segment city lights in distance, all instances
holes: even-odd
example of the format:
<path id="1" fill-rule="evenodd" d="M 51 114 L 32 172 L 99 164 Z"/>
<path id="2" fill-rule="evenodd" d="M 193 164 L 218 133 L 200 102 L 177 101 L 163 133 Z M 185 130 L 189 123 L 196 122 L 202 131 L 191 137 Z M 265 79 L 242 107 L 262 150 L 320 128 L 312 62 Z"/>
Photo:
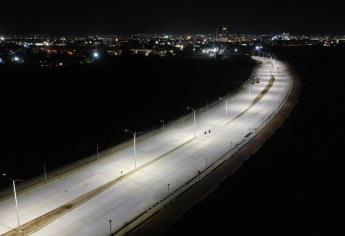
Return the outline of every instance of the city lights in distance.
<path id="1" fill-rule="evenodd" d="M 178 49 L 182 50 L 184 49 L 184 45 L 182 44 L 178 44 L 177 43 L 176 48 L 180 48 Z"/>
<path id="2" fill-rule="evenodd" d="M 99 59 L 100 55 L 99 52 L 93 52 L 92 56 L 93 56 L 94 59 Z"/>
<path id="3" fill-rule="evenodd" d="M 211 57 L 215 57 L 218 53 L 220 55 L 224 53 L 224 50 L 222 49 L 217 48 L 219 47 L 215 47 L 211 48 L 206 48 L 202 50 L 202 54 L 205 54 Z"/>
<path id="4" fill-rule="evenodd" d="M 13 63 L 18 63 L 19 64 L 24 62 L 24 60 L 20 57 L 16 55 L 14 56 L 13 56 L 11 60 L 12 60 Z"/>

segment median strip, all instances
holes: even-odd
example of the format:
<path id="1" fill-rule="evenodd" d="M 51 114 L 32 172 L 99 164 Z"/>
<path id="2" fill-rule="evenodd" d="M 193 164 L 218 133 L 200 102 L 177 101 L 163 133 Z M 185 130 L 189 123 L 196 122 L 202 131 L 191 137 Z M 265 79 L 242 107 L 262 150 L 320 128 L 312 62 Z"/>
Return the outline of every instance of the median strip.
<path id="1" fill-rule="evenodd" d="M 266 85 L 265 89 L 261 91 L 259 95 L 255 98 L 248 108 L 247 108 L 239 114 L 226 124 L 227 127 L 229 125 L 240 117 L 250 109 L 261 100 L 264 95 L 267 94 L 267 93 L 273 85 L 275 80 L 275 77 L 272 75 L 270 80 L 268 84 Z"/>
<path id="2" fill-rule="evenodd" d="M 103 192 L 120 181 L 134 173 L 139 170 L 144 168 L 149 165 L 163 158 L 169 154 L 193 141 L 196 138 L 192 138 L 172 149 L 164 154 L 144 164 L 136 169 L 129 172 L 120 177 L 113 180 L 75 199 L 70 202 L 63 205 L 47 213 L 16 228 L 2 235 L 4 236 L 27 235 L 39 230 L 63 215 L 75 208 L 86 202 L 102 192 Z"/>

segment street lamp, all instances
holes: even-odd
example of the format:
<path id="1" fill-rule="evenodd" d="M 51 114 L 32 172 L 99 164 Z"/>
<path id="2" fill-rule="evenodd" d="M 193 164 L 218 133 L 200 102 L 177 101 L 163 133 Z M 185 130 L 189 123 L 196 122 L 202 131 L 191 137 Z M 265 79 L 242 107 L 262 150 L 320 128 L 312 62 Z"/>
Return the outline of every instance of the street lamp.
<path id="1" fill-rule="evenodd" d="M 165 120 L 160 120 L 161 124 L 162 122 L 162 128 L 164 132 L 165 129 Z"/>
<path id="2" fill-rule="evenodd" d="M 187 109 L 192 111 L 194 123 L 194 137 L 196 137 L 196 113 L 195 109 L 191 107 L 187 107 Z"/>
<path id="3" fill-rule="evenodd" d="M 226 114 L 225 112 L 226 118 L 227 120 L 228 118 L 228 100 L 227 99 L 219 98 L 219 100 L 225 100 L 225 108 Z"/>
<path id="4" fill-rule="evenodd" d="M 96 148 L 97 161 L 98 159 L 99 161 L 99 145 L 97 143 Z"/>
<path id="5" fill-rule="evenodd" d="M 17 180 L 10 178 L 12 177 L 7 176 L 7 174 L 5 173 L 2 174 L 3 177 L 7 177 L 11 182 L 12 180 L 13 187 L 14 197 L 16 209 L 17 219 L 18 227 L 20 227 L 19 211 L 17 197 L 15 183 L 18 182 L 23 181 L 21 180 Z"/>
<path id="6" fill-rule="evenodd" d="M 111 227 L 112 220 L 110 218 L 109 223 L 110 231 L 110 235 L 112 235 L 112 225 Z"/>
<path id="7" fill-rule="evenodd" d="M 46 169 L 46 165 L 45 162 L 43 166 L 44 172 L 44 181 L 46 184 L 47 180 L 47 174 Z"/>
<path id="8" fill-rule="evenodd" d="M 133 135 L 133 144 L 134 150 L 135 164 L 134 162 L 135 166 L 135 170 L 136 168 L 137 153 L 136 146 L 136 138 L 137 134 L 141 134 L 143 132 L 135 132 L 137 131 L 133 132 L 127 129 L 124 131 Z"/>

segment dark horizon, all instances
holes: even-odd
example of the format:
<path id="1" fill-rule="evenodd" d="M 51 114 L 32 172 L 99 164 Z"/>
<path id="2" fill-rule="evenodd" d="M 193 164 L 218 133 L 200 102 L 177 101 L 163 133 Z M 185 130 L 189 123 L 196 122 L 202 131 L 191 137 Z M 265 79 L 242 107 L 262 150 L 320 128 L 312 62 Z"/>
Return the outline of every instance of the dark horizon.
<path id="1" fill-rule="evenodd" d="M 71 2 L 63 0 L 54 5 L 39 0 L 33 3 L 28 1 L 23 3 L 3 2 L 0 12 L 0 34 L 8 35 L 19 34 L 23 35 L 36 34 L 61 35 L 85 35 L 108 34 L 161 33 L 179 34 L 188 33 L 214 33 L 217 27 L 228 25 L 231 33 L 270 34 L 288 32 L 294 34 L 320 35 L 329 34 L 345 34 L 345 17 L 343 13 L 343 8 L 335 2 L 330 6 L 325 6 L 314 3 L 295 1 L 288 1 L 276 3 L 251 3 L 247 1 L 232 3 L 221 0 L 217 0 L 206 2 L 189 2 L 177 1 L 166 3 L 155 1 L 134 3 L 97 1 L 97 3 L 86 0 L 81 3 Z"/>

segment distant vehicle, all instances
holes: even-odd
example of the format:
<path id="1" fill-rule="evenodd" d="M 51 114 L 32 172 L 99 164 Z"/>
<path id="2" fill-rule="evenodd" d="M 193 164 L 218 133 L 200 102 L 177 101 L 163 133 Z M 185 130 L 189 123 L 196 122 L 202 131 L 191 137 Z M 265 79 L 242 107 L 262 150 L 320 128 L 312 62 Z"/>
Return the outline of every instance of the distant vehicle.
<path id="1" fill-rule="evenodd" d="M 256 79 L 255 81 L 256 83 L 260 83 L 260 79 Z"/>
<path id="2" fill-rule="evenodd" d="M 253 84 L 255 83 L 256 78 L 252 79 L 250 83 Z"/>

